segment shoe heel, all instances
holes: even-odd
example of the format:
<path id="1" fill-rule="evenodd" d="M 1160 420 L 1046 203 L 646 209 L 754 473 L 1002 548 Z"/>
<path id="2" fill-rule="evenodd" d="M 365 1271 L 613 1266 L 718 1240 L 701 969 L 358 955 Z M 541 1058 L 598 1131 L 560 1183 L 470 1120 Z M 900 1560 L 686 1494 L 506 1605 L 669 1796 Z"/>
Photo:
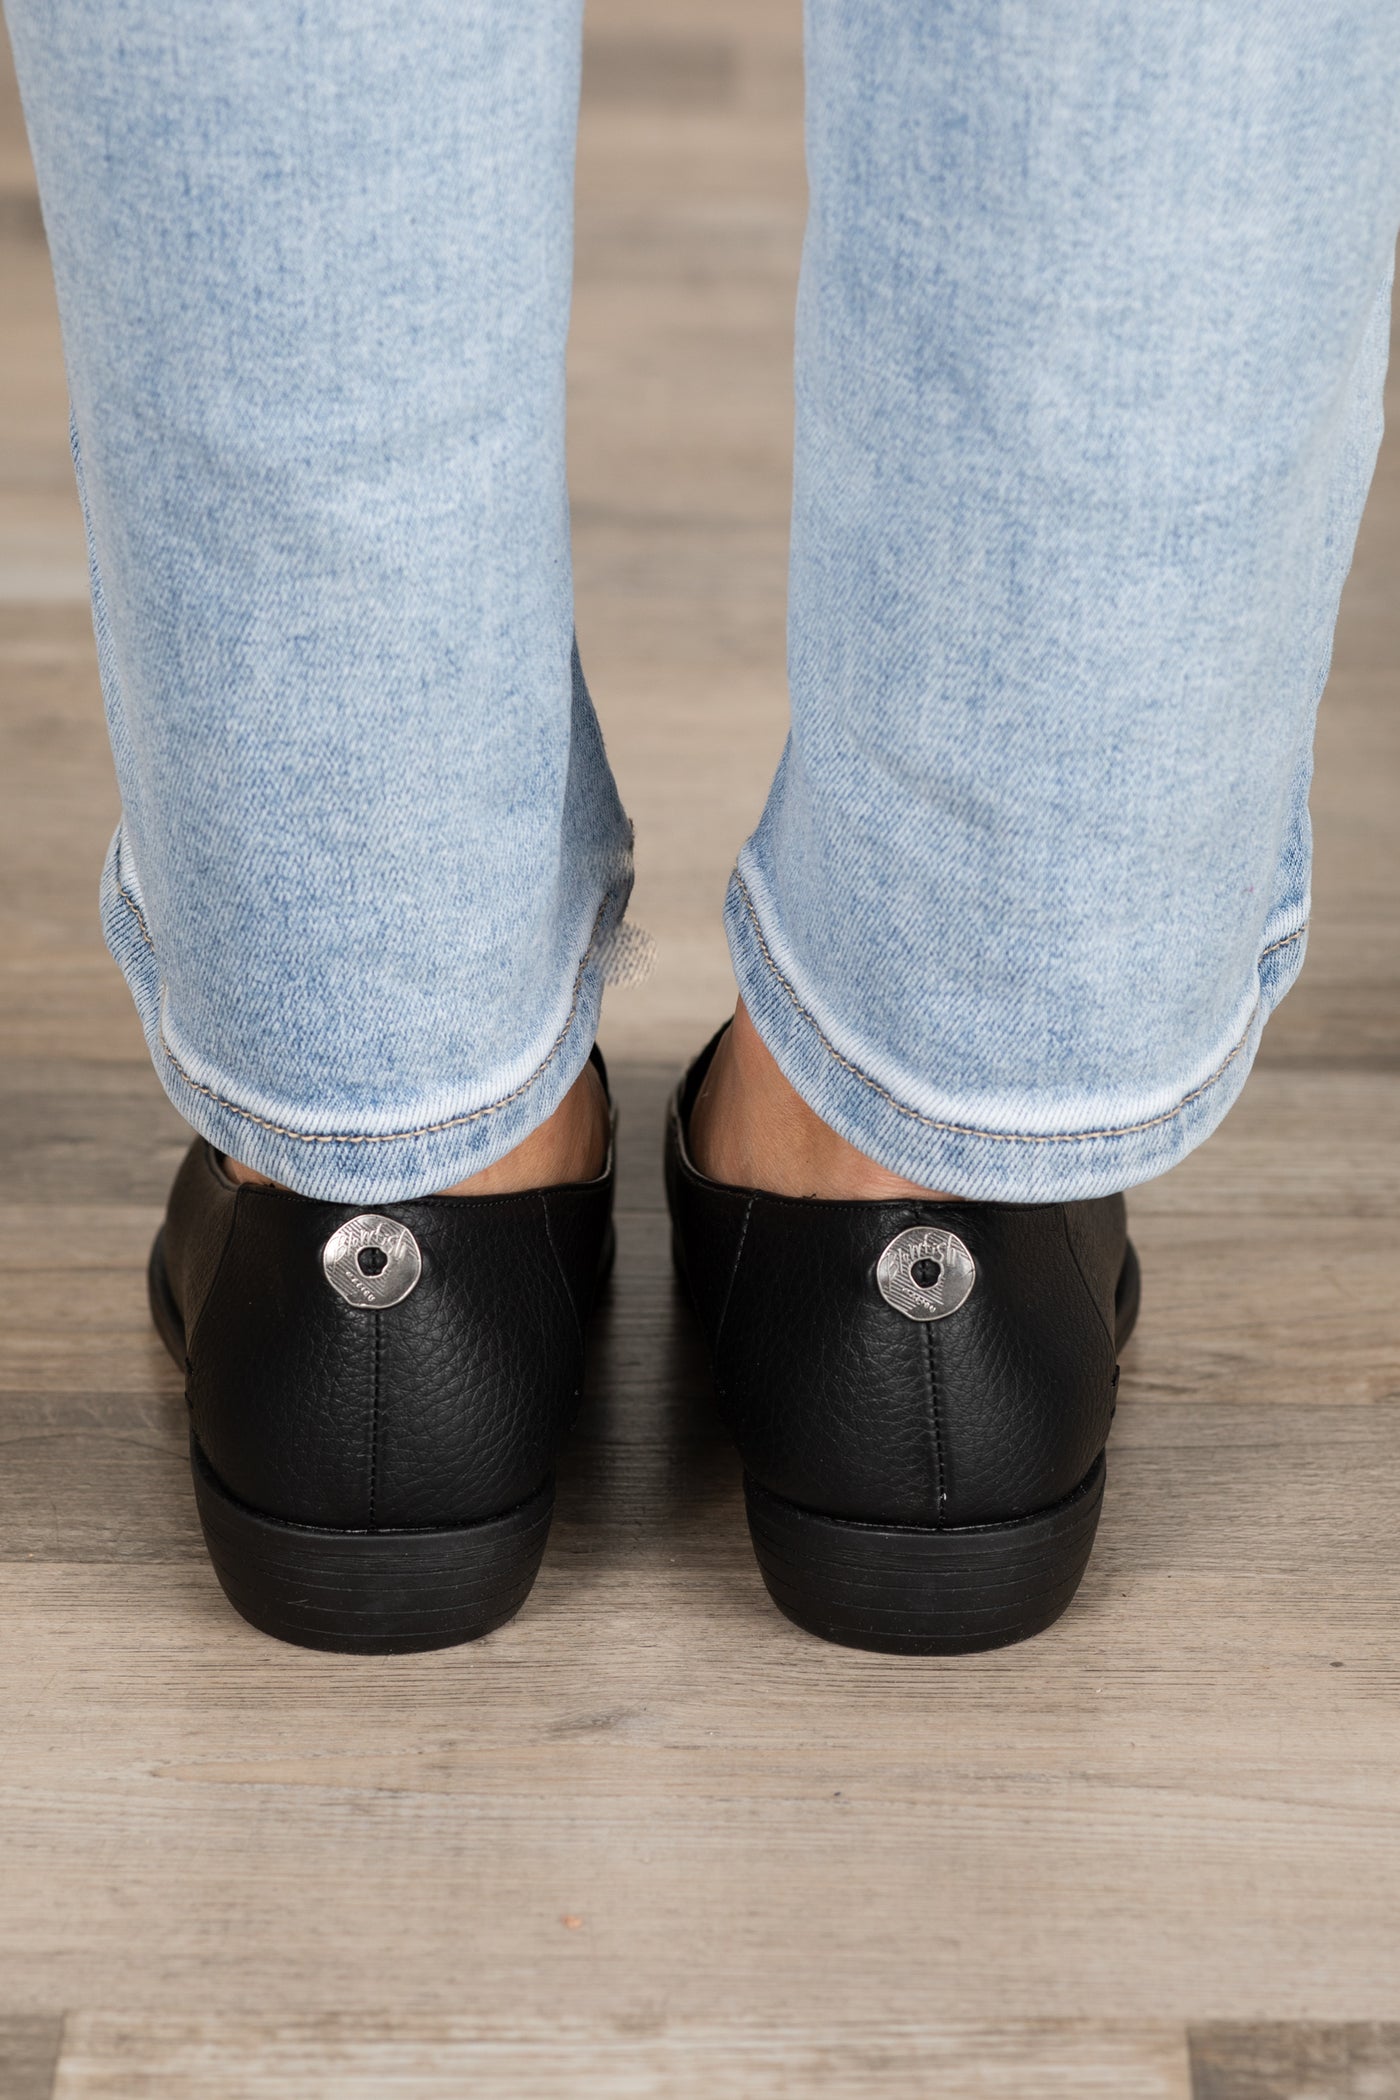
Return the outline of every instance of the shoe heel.
<path id="1" fill-rule="evenodd" d="M 745 1480 L 749 1525 L 759 1567 L 772 1600 L 789 1619 L 813 1634 L 842 1645 L 892 1653 L 950 1655 L 997 1648 L 1034 1636 L 1060 1616 L 1074 1597 L 1089 1559 L 1103 1497 L 1105 1469 L 1102 1455 L 1078 1490 L 1054 1507 L 1007 1523 L 939 1528 L 892 1526 L 838 1519 L 809 1511 Z"/>
<path id="2" fill-rule="evenodd" d="M 242 1617 L 265 1634 L 302 1647 L 354 1654 L 404 1653 L 459 1644 L 481 1637 L 515 1616 L 533 1585 L 544 1552 L 553 1506 L 552 1482 L 519 1507 L 491 1520 L 448 1529 L 365 1532 L 341 1531 L 278 1521 L 250 1509 L 227 1493 L 192 1438 L 191 1462 L 198 1509 L 209 1554 L 225 1596 Z"/>

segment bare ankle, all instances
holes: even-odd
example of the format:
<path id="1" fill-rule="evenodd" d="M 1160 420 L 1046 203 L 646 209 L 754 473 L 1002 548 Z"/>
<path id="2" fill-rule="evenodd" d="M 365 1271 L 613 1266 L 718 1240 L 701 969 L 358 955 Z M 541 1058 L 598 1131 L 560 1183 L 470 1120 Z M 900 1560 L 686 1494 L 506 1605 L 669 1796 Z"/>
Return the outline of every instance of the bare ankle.
<path id="1" fill-rule="evenodd" d="M 284 1186 L 238 1160 L 230 1154 L 223 1154 L 222 1159 L 223 1168 L 228 1178 L 238 1185 L 265 1188 L 283 1188 Z"/>
<path id="2" fill-rule="evenodd" d="M 741 1000 L 732 1025 L 721 1040 L 692 1112 L 688 1142 L 697 1166 L 714 1180 L 786 1195 L 839 1200 L 880 1200 L 912 1195 L 935 1200 L 957 1200 L 946 1192 L 928 1189 L 895 1174 L 852 1146 L 814 1112 L 788 1082 L 754 1027 Z"/>
<path id="3" fill-rule="evenodd" d="M 596 1065 L 589 1061 L 553 1114 L 500 1160 L 440 1192 L 449 1195 L 493 1195 L 592 1180 L 602 1172 L 607 1160 L 610 1122 L 607 1099 Z"/>

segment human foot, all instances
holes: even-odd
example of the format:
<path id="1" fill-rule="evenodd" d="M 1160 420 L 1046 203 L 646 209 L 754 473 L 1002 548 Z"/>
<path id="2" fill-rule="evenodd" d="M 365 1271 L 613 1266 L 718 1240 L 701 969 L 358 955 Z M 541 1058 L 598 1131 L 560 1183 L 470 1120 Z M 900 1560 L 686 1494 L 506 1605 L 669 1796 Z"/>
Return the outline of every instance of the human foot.
<path id="1" fill-rule="evenodd" d="M 590 1181 L 602 1173 L 607 1160 L 610 1120 L 606 1091 L 596 1065 L 590 1059 L 553 1114 L 510 1151 L 491 1165 L 437 1193 L 446 1195 L 487 1196 Z M 223 1161 L 225 1173 L 235 1184 L 262 1187 L 283 1186 L 226 1154 Z"/>
<path id="2" fill-rule="evenodd" d="M 760 1037 L 741 1000 L 732 1023 L 720 1039 L 691 1114 L 688 1135 L 691 1158 L 714 1181 L 783 1195 L 834 1200 L 887 1200 L 909 1195 L 942 1202 L 957 1198 L 901 1177 L 859 1151 L 823 1121 L 790 1085 Z"/>

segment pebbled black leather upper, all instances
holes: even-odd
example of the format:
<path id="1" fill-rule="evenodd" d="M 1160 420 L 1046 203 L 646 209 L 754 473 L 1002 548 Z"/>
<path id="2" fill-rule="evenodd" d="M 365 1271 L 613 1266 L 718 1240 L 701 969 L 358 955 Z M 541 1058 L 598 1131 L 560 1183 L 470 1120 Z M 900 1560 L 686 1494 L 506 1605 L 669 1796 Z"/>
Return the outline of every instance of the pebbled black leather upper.
<path id="1" fill-rule="evenodd" d="M 209 1144 L 199 1139 L 187 1155 L 172 1190 L 160 1250 L 171 1299 L 184 1329 L 188 1397 L 197 1441 L 224 1487 L 259 1512 L 291 1521 L 348 1529 L 461 1525 L 503 1513 L 540 1489 L 579 1402 L 583 1357 L 582 1331 L 610 1233 L 612 1178 L 513 1195 L 428 1198 L 369 1206 L 330 1204 L 274 1189 L 233 1185 Z M 349 1305 L 326 1282 L 320 1255 L 332 1232 L 367 1209 L 408 1226 L 422 1253 L 421 1279 L 402 1303 L 376 1312 Z"/>
<path id="2" fill-rule="evenodd" d="M 926 1527 L 1004 1521 L 1047 1507 L 1073 1492 L 1107 1441 L 1116 1388 L 1115 1292 L 1128 1248 L 1123 1197 L 1051 1206 L 791 1199 L 715 1183 L 694 1168 L 684 1132 L 713 1044 L 695 1064 L 672 1103 L 666 1149 L 667 1188 L 681 1269 L 708 1341 L 718 1399 L 750 1475 L 771 1492 L 825 1516 Z M 953 1230 L 973 1254 L 977 1278 L 965 1305 L 939 1321 L 915 1322 L 884 1301 L 875 1277 L 881 1251 L 906 1227 L 928 1225 Z"/>

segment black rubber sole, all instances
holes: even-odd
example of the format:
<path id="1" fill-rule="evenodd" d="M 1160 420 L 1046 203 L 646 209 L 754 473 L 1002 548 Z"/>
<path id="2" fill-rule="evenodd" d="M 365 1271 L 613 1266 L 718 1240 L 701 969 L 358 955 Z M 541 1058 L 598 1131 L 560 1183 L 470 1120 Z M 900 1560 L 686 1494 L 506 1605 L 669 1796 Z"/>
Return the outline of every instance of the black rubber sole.
<path id="1" fill-rule="evenodd" d="M 538 1572 L 549 1532 L 554 1497 L 552 1481 L 519 1508 L 487 1521 L 450 1529 L 348 1532 L 277 1521 L 248 1508 L 226 1493 L 192 1436 L 191 1463 L 198 1509 L 209 1556 L 225 1596 L 237 1612 L 259 1631 L 298 1646 L 351 1654 L 407 1653 L 458 1645 L 481 1637 L 510 1620 L 524 1604 Z"/>
<path id="2" fill-rule="evenodd" d="M 304 1525 L 268 1516 L 241 1503 L 220 1481 L 191 1433 L 191 1466 L 198 1512 L 214 1572 L 230 1604 L 246 1621 L 265 1634 L 301 1647 L 351 1654 L 407 1653 L 463 1644 L 493 1631 L 517 1614 L 535 1581 L 547 1541 L 554 1499 L 552 1480 L 516 1508 L 484 1521 L 451 1528 L 351 1531 Z M 165 1276 L 161 1234 L 156 1237 L 147 1273 L 154 1325 L 173 1358 L 184 1368 L 184 1329 Z"/>
<path id="3" fill-rule="evenodd" d="M 1102 1452 L 1081 1485 L 1058 1505 L 1007 1522 L 934 1528 L 859 1522 L 817 1514 L 777 1496 L 745 1477 L 749 1531 L 763 1580 L 777 1608 L 803 1629 L 836 1644 L 889 1653 L 953 1655 L 996 1649 L 1030 1638 L 1058 1620 L 1075 1596 L 1090 1558 L 1103 1499 L 1107 1467 Z M 1115 1295 L 1116 1346 L 1121 1350 L 1136 1326 L 1142 1290 L 1138 1257 L 1129 1241 Z"/>
<path id="4" fill-rule="evenodd" d="M 807 1631 L 840 1645 L 901 1654 L 954 1655 L 1008 1646 L 1042 1631 L 1063 1613 L 1079 1586 L 1091 1552 L 1103 1496 L 1105 1469 L 1102 1454 L 1079 1490 L 1051 1509 L 1008 1523 L 939 1528 L 879 1525 L 827 1517 L 791 1504 L 746 1478 L 747 1518 L 759 1567 L 772 1600 L 787 1617 Z"/>

